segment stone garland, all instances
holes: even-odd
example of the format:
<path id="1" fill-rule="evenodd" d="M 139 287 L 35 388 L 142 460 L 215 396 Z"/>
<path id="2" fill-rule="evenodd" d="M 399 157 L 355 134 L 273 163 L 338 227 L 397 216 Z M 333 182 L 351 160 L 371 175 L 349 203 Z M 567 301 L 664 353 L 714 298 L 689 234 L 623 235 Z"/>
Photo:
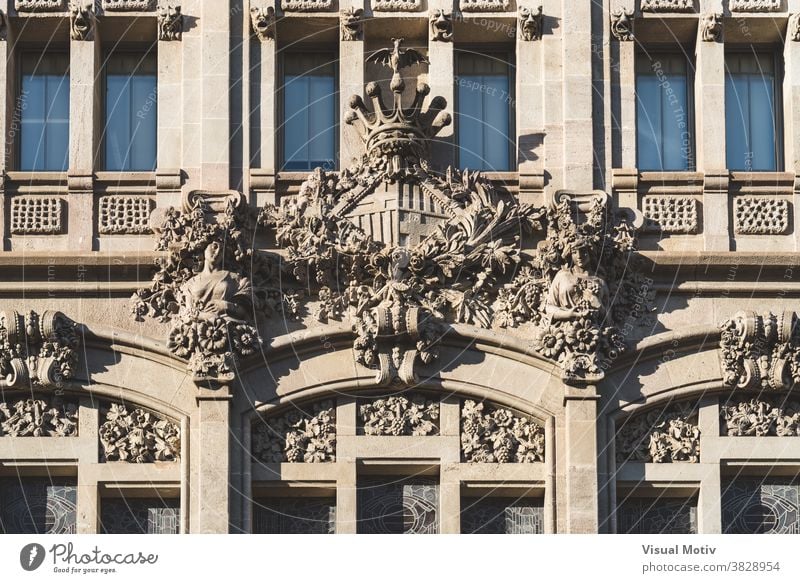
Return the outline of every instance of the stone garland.
<path id="1" fill-rule="evenodd" d="M 720 408 L 721 425 L 720 429 L 721 435 L 740 437 L 745 436 L 774 436 L 779 437 L 800 436 L 800 401 L 792 400 L 778 402 L 755 397 L 748 400 L 744 399 L 730 404 L 723 404 Z"/>
<path id="2" fill-rule="evenodd" d="M 123 404 L 112 404 L 103 411 L 99 433 L 102 460 L 106 462 L 152 463 L 177 461 L 180 456 L 180 426 L 174 422 L 141 408 L 129 408 Z"/>
<path id="3" fill-rule="evenodd" d="M 462 461 L 470 463 L 525 463 L 544 462 L 545 450 L 545 435 L 544 428 L 532 420 L 519 416 L 508 409 L 466 399 L 462 404 L 461 413 L 461 441 Z"/>
<path id="4" fill-rule="evenodd" d="M 49 396 L 45 398 L 22 398 L 14 400 L 10 399 L 0 402 L 0 437 L 69 437 L 78 435 L 78 403 L 63 400 L 56 396 Z"/>
<path id="5" fill-rule="evenodd" d="M 266 463 L 313 463 L 334 462 L 336 458 L 336 412 L 334 403 L 330 401 L 323 401 L 305 409 L 292 409 L 276 416 L 262 416 L 255 421 L 252 430 L 252 453 L 257 460 Z"/>
<path id="6" fill-rule="evenodd" d="M 408 397 L 396 396 L 375 399 L 359 406 L 359 423 L 363 428 L 364 435 L 379 436 L 424 436 L 437 435 L 439 431 L 439 418 L 440 406 L 439 402 L 428 399 L 423 395 L 415 394 Z"/>
<path id="7" fill-rule="evenodd" d="M 617 462 L 638 462 L 661 463 L 677 462 L 700 463 L 700 431 L 697 425 L 697 413 L 690 403 L 681 403 L 670 407 L 651 410 L 625 419 L 617 426 L 616 445 L 616 454 Z"/>

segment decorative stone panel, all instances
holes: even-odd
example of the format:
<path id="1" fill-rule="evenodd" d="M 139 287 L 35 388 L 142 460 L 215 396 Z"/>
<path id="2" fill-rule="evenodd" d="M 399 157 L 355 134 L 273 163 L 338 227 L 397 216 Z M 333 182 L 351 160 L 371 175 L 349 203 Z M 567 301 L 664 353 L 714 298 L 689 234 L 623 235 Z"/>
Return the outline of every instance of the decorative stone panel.
<path id="1" fill-rule="evenodd" d="M 421 6 L 421 0 L 372 0 L 371 5 L 373 11 L 383 12 L 402 11 L 411 12 L 420 10 Z"/>
<path id="2" fill-rule="evenodd" d="M 99 224 L 98 229 L 101 234 L 148 234 L 152 232 L 149 221 L 153 206 L 153 198 L 142 196 L 118 195 L 109 195 L 101 198 L 99 202 Z"/>
<path id="3" fill-rule="evenodd" d="M 745 436 L 774 436 L 779 437 L 800 436 L 800 401 L 796 400 L 753 398 L 751 399 L 741 399 L 732 403 L 723 404 L 720 408 L 721 423 L 720 428 L 721 435 L 740 437 Z"/>
<path id="4" fill-rule="evenodd" d="M 333 6 L 333 0 L 281 0 L 281 7 L 284 11 L 303 12 L 325 11 L 330 10 Z"/>
<path id="5" fill-rule="evenodd" d="M 11 234 L 25 235 L 38 234 L 57 234 L 62 233 L 63 200 L 57 197 L 39 196 L 17 196 L 12 199 L 11 218 Z"/>
<path id="6" fill-rule="evenodd" d="M 102 0 L 102 8 L 106 11 L 148 11 L 155 10 L 156 6 L 156 0 Z"/>
<path id="7" fill-rule="evenodd" d="M 501 12 L 507 10 L 509 6 L 509 0 L 459 0 L 459 7 L 462 12 Z"/>
<path id="8" fill-rule="evenodd" d="M 484 403 L 467 400 L 462 403 L 461 416 L 461 438 L 462 460 L 466 462 L 506 463 L 508 462 L 521 463 L 544 462 L 545 433 L 542 426 L 531 420 L 516 414 L 508 409 L 497 407 Z"/>
<path id="9" fill-rule="evenodd" d="M 68 0 L 15 0 L 15 7 L 17 11 L 26 12 L 39 12 L 50 11 L 59 12 L 66 11 L 68 7 Z"/>
<path id="10" fill-rule="evenodd" d="M 785 199 L 762 197 L 737 197 L 735 201 L 734 220 L 736 234 L 774 235 L 779 234 L 785 234 L 789 228 L 789 202 Z"/>
<path id="11" fill-rule="evenodd" d="M 616 458 L 619 463 L 631 461 L 656 463 L 679 462 L 699 463 L 700 455 L 700 432 L 697 419 L 697 411 L 689 403 L 681 403 L 665 409 L 654 409 L 628 418 L 618 424 L 616 438 Z"/>
<path id="12" fill-rule="evenodd" d="M 120 404 L 112 404 L 103 411 L 99 433 L 102 461 L 109 462 L 118 461 L 136 463 L 170 462 L 178 460 L 180 455 L 180 428 L 178 424 L 155 413 L 139 408 L 135 408 Z"/>
<path id="13" fill-rule="evenodd" d="M 698 200 L 692 197 L 676 196 L 645 196 L 642 201 L 642 209 L 647 221 L 647 229 L 653 231 L 659 231 L 667 233 L 673 233 L 692 234 L 697 233 L 699 225 L 698 214 Z"/>
<path id="14" fill-rule="evenodd" d="M 336 436 L 335 405 L 330 401 L 322 401 L 309 408 L 301 409 L 293 408 L 281 415 L 261 417 L 254 422 L 252 429 L 252 452 L 255 458 L 266 463 L 297 462 L 314 463 L 335 461 Z"/>
<path id="15" fill-rule="evenodd" d="M 46 398 L 20 398 L 14 399 L 8 398 L 0 403 L 0 437 L 65 437 L 76 436 L 78 432 L 78 406 L 76 402 L 66 401 L 56 396 L 50 396 Z"/>
<path id="16" fill-rule="evenodd" d="M 694 0 L 641 0 L 641 4 L 640 8 L 642 12 L 690 12 L 694 11 Z"/>
<path id="17" fill-rule="evenodd" d="M 730 10 L 733 12 L 773 12 L 781 10 L 781 0 L 730 0 Z"/>
<path id="18" fill-rule="evenodd" d="M 382 436 L 399 436 L 404 435 L 422 436 L 437 435 L 439 431 L 439 414 L 440 406 L 439 402 L 427 399 L 424 395 L 416 394 L 408 397 L 396 396 L 375 399 L 359 406 L 359 423 L 365 435 Z"/>

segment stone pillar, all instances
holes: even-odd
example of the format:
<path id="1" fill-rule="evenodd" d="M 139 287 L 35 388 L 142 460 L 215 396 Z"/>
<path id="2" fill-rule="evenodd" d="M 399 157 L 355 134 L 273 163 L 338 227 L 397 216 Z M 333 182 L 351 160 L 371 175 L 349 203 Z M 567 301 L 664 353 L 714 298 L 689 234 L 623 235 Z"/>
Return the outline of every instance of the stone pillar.
<path id="1" fill-rule="evenodd" d="M 460 452 L 456 452 L 456 457 L 441 460 L 440 475 L 440 503 L 439 507 L 440 517 L 440 534 L 460 534 L 461 530 L 460 518 L 461 504 L 461 484 L 458 467 Z M 440 434 L 443 438 L 447 436 L 460 437 L 460 398 L 453 396 L 443 397 L 440 407 Z"/>
<path id="2" fill-rule="evenodd" d="M 68 181 L 69 194 L 68 207 L 68 248 L 73 251 L 91 251 L 93 247 L 94 226 L 92 221 L 85 218 L 93 216 L 93 173 L 95 169 L 95 161 L 99 148 L 99 136 L 103 126 L 101 100 L 102 91 L 101 58 L 101 42 L 96 23 L 90 40 L 70 40 L 70 118 L 69 122 L 70 142 Z"/>
<path id="3" fill-rule="evenodd" d="M 541 196 L 544 186 L 544 104 L 545 78 L 542 64 L 544 51 L 542 39 L 524 40 L 518 28 L 516 44 L 516 70 L 523 73 L 516 75 L 516 101 L 515 105 L 517 136 L 517 160 L 520 183 L 520 203 L 544 203 Z"/>
<path id="4" fill-rule="evenodd" d="M 230 187 L 230 89 L 230 51 L 231 15 L 229 9 L 214 2 L 203 1 L 200 5 L 201 39 L 201 80 L 200 85 L 202 93 L 201 115 L 199 121 L 201 125 L 202 145 L 201 164 L 202 188 L 213 190 L 224 190 Z"/>
<path id="5" fill-rule="evenodd" d="M 336 534 L 356 534 L 358 518 L 357 509 L 357 469 L 356 462 L 351 460 L 344 462 L 337 462 L 340 468 L 336 485 Z"/>
<path id="6" fill-rule="evenodd" d="M 251 186 L 256 194 L 256 203 L 259 208 L 268 203 L 275 204 L 275 178 L 278 162 L 276 138 L 277 134 L 277 109 L 276 96 L 278 89 L 278 59 L 277 40 L 256 41 L 253 52 L 255 62 L 253 69 L 259 75 L 251 81 L 257 85 L 252 94 L 251 111 L 258 111 L 258 117 L 250 122 L 258 123 L 257 140 L 251 147 L 258 150 L 258 156 L 253 155 L 251 175 Z M 348 99 L 345 95 L 341 99 Z M 362 41 L 356 43 L 363 45 Z"/>
<path id="7" fill-rule="evenodd" d="M 579 387 L 565 386 L 565 447 L 566 495 L 563 499 L 567 500 L 565 528 L 567 533 L 598 533 L 598 472 L 597 405 L 599 397 L 595 386 Z"/>
<path id="8" fill-rule="evenodd" d="M 563 81 L 563 122 L 564 134 L 563 149 L 564 171 L 563 184 L 566 189 L 592 189 L 594 177 L 594 159 L 592 86 L 592 3 L 562 0 L 562 53 L 559 57 L 564 64 Z"/>
<path id="9" fill-rule="evenodd" d="M 564 151 L 565 129 L 562 123 L 564 115 L 564 105 L 562 97 L 564 89 L 564 68 L 562 63 L 564 42 L 564 29 L 562 17 L 564 11 L 569 9 L 569 5 L 562 0 L 543 2 L 545 16 L 560 23 L 542 37 L 543 63 L 543 78 L 546 84 L 543 97 L 544 103 L 545 136 L 544 141 L 544 165 L 550 177 L 545 186 L 545 192 L 549 195 L 564 187 Z M 524 107 L 520 100 L 519 106 Z"/>
<path id="10" fill-rule="evenodd" d="M 14 146 L 18 143 L 20 131 L 22 105 L 16 82 L 17 75 L 16 68 L 16 61 L 13 49 L 15 45 L 15 29 L 6 25 L 3 31 L 0 31 L 0 57 L 6 66 L 0 68 L 0 109 L 0 131 L 5 138 L 3 142 L 2 155 L 0 155 L 0 176 L 4 175 L 6 171 L 13 168 Z"/>
<path id="11" fill-rule="evenodd" d="M 611 69 L 613 96 L 612 116 L 614 145 L 612 149 L 613 167 L 617 169 L 625 169 L 625 174 L 636 174 L 637 158 L 636 146 L 637 142 L 636 129 L 636 119 L 637 107 L 635 85 L 635 61 L 637 44 L 634 40 L 628 41 L 621 41 L 614 39 L 611 42 L 611 52 L 612 62 Z M 620 201 L 620 206 L 629 206 L 623 205 Z"/>
<path id="12" fill-rule="evenodd" d="M 230 437 L 229 416 L 231 396 L 230 387 L 224 386 L 216 390 L 198 388 L 198 409 L 197 422 L 193 423 L 191 448 L 192 452 L 192 503 L 191 532 L 224 534 L 229 532 L 229 506 L 230 450 L 229 441 Z"/>
<path id="13" fill-rule="evenodd" d="M 157 46 L 158 71 L 157 76 L 158 97 L 157 103 L 157 187 L 159 198 L 159 206 L 166 207 L 171 206 L 180 207 L 180 187 L 181 183 L 180 170 L 182 163 L 182 77 L 182 54 L 183 44 L 179 41 L 158 41 Z"/>
<path id="14" fill-rule="evenodd" d="M 714 471 L 709 473 L 701 480 L 698 504 L 698 532 L 702 534 L 721 534 L 722 530 L 721 505 L 721 478 L 718 466 Z"/>
<path id="15" fill-rule="evenodd" d="M 800 215 L 797 211 L 800 207 L 800 163 L 800 42 L 793 40 L 789 33 L 784 46 L 784 97 L 783 101 L 784 111 L 784 143 L 785 171 L 795 173 L 794 196 L 794 230 L 795 250 L 800 250 Z M 791 18 L 800 18 L 800 15 L 796 15 Z M 792 23 L 790 18 L 790 28 Z"/>
<path id="16" fill-rule="evenodd" d="M 359 136 L 352 126 L 341 122 L 351 95 L 359 95 L 364 97 L 365 74 L 364 69 L 364 47 L 363 34 L 355 40 L 342 40 L 340 29 L 339 54 L 339 87 L 340 91 L 339 110 L 339 168 L 348 168 L 363 154 L 364 148 Z M 363 8 L 363 1 L 353 0 L 342 0 L 339 7 L 343 10 L 350 8 Z"/>
<path id="17" fill-rule="evenodd" d="M 717 41 L 703 41 L 701 26 L 696 44 L 696 68 L 695 95 L 697 170 L 705 173 L 705 180 L 703 196 L 703 216 L 704 250 L 709 251 L 730 251 L 729 224 L 728 177 L 726 166 L 725 127 L 725 76 L 724 44 L 721 39 Z"/>
<path id="18" fill-rule="evenodd" d="M 98 485 L 95 473 L 79 470 L 77 484 L 76 525 L 78 534 L 94 534 L 98 533 L 99 517 L 99 500 Z M 99 425 L 99 409 L 93 405 L 91 399 L 81 399 L 79 406 L 79 419 L 78 436 L 90 436 L 89 440 L 96 438 Z M 84 467 L 98 463 L 99 452 L 96 446 L 89 449 L 80 448 L 80 465 Z"/>
<path id="19" fill-rule="evenodd" d="M 447 101 L 447 110 L 453 118 L 453 123 L 441 130 L 431 142 L 431 160 L 435 162 L 437 170 L 442 171 L 450 165 L 455 166 L 459 163 L 455 150 L 455 113 L 456 109 L 455 86 L 457 81 L 455 65 L 455 58 L 453 41 L 434 41 L 430 35 L 430 28 L 427 24 L 429 37 L 428 52 L 430 63 L 428 73 L 428 83 L 431 88 L 430 96 L 426 102 L 426 106 L 430 103 L 430 99 L 440 96 Z M 435 14 L 439 8 L 449 15 L 453 13 L 453 0 L 428 0 L 429 14 Z"/>

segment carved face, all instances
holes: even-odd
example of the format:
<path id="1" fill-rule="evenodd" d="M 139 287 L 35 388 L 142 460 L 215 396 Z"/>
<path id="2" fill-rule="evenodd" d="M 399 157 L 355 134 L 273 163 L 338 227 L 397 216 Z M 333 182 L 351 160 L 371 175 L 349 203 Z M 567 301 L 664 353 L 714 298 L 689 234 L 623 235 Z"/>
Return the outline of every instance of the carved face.
<path id="1" fill-rule="evenodd" d="M 206 263 L 206 268 L 219 268 L 222 261 L 222 249 L 220 243 L 216 241 L 212 241 L 206 248 L 204 252 L 204 256 Z"/>

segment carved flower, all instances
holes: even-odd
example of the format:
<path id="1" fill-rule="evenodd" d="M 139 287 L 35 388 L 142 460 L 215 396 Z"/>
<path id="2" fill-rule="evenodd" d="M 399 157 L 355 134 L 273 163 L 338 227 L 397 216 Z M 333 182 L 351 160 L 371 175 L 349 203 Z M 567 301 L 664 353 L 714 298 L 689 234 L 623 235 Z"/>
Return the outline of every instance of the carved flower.
<path id="1" fill-rule="evenodd" d="M 173 353 L 182 358 L 190 356 L 194 351 L 197 344 L 197 332 L 193 326 L 184 322 L 180 322 L 170 331 L 167 348 Z"/>
<path id="2" fill-rule="evenodd" d="M 204 321 L 200 323 L 198 333 L 198 343 L 203 350 L 207 352 L 220 352 L 224 350 L 228 343 L 228 338 L 226 321 L 220 317 L 211 322 Z"/>
<path id="3" fill-rule="evenodd" d="M 237 324 L 232 327 L 232 340 L 235 351 L 242 356 L 248 356 L 254 353 L 260 345 L 261 341 L 254 327 L 247 324 Z"/>
<path id="4" fill-rule="evenodd" d="M 426 262 L 423 256 L 417 253 L 413 253 L 410 257 L 408 266 L 409 270 L 415 273 L 418 273 L 424 270 L 426 266 Z"/>
<path id="5" fill-rule="evenodd" d="M 534 346 L 537 351 L 547 358 L 556 359 L 562 351 L 565 341 L 565 334 L 561 329 L 554 326 L 548 326 L 540 329 L 537 335 L 534 339 Z"/>
<path id="6" fill-rule="evenodd" d="M 575 331 L 575 341 L 574 345 L 575 349 L 581 352 L 592 352 L 596 349 L 599 336 L 599 330 L 594 326 L 587 326 L 583 327 L 578 327 Z"/>

